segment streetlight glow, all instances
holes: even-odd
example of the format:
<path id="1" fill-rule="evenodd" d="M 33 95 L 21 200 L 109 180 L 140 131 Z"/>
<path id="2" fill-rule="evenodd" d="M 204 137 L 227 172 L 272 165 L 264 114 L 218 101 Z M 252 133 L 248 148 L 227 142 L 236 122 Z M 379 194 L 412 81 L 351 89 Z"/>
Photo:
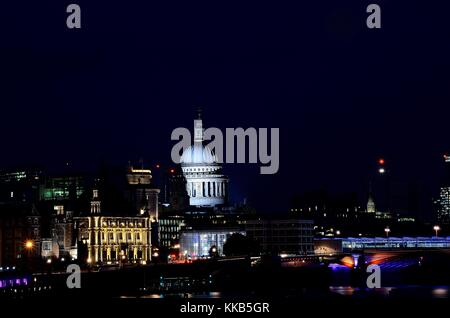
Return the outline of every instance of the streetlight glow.
<path id="1" fill-rule="evenodd" d="M 385 231 L 387 237 L 389 237 L 389 234 L 391 231 L 389 227 L 386 227 L 384 231 Z"/>
<path id="2" fill-rule="evenodd" d="M 440 226 L 436 225 L 433 227 L 433 229 L 436 233 L 436 237 L 438 237 L 438 231 L 442 230 L 441 229 Z"/>
<path id="3" fill-rule="evenodd" d="M 33 241 L 29 240 L 27 242 L 26 240 L 25 247 L 28 249 L 32 249 L 34 244 L 33 245 Z"/>

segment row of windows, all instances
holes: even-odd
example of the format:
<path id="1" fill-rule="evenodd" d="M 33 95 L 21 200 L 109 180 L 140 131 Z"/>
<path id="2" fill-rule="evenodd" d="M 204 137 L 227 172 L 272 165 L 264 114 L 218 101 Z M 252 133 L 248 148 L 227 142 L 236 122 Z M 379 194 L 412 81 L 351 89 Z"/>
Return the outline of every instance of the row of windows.
<path id="1" fill-rule="evenodd" d="M 179 227 L 165 227 L 162 229 L 161 227 L 160 232 L 168 232 L 170 233 L 175 232 L 179 232 Z"/>
<path id="2" fill-rule="evenodd" d="M 125 235 L 122 234 L 124 233 L 117 233 L 116 235 L 118 240 L 120 241 L 124 240 Z M 129 241 L 133 240 L 132 239 L 132 233 L 126 233 L 126 239 Z M 108 237 L 110 241 L 113 241 L 114 239 L 114 233 L 107 233 L 109 234 Z M 136 240 L 141 240 L 141 234 L 139 233 L 135 233 L 135 236 Z M 106 233 L 102 233 L 102 240 L 105 241 L 106 241 L 107 237 Z"/>
<path id="3" fill-rule="evenodd" d="M 124 222 L 120 222 L 120 223 L 112 221 L 113 222 L 103 222 L 102 225 L 104 227 L 115 227 L 117 226 L 124 227 L 128 225 L 128 227 L 142 227 L 142 222 L 137 222 L 139 223 L 135 224 L 132 222 L 127 223 L 127 224 Z"/>
<path id="4" fill-rule="evenodd" d="M 178 226 L 182 221 L 183 220 L 176 220 L 166 219 L 168 220 L 164 219 L 160 219 L 159 221 L 160 225 L 174 225 Z"/>
<path id="5" fill-rule="evenodd" d="M 164 239 L 166 240 L 177 239 L 177 236 L 172 234 L 162 234 L 161 233 L 160 238 L 164 240 Z"/>
<path id="6" fill-rule="evenodd" d="M 214 171 L 217 169 L 209 167 L 211 168 L 185 168 L 185 171 L 188 172 L 201 172 L 210 171 Z"/>

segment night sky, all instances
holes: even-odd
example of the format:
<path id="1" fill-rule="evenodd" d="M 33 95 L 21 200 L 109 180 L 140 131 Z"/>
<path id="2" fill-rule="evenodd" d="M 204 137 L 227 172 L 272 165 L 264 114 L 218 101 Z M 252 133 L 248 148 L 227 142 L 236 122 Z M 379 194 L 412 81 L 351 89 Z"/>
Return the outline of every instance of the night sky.
<path id="1" fill-rule="evenodd" d="M 204 107 L 204 125 L 219 127 L 279 127 L 281 137 L 280 170 L 276 176 L 259 175 L 259 165 L 227 165 L 226 172 L 230 175 L 232 199 L 238 202 L 245 198 L 262 211 L 286 211 L 291 194 L 310 189 L 325 188 L 332 192 L 356 191 L 364 202 L 370 176 L 376 173 L 376 160 L 385 157 L 394 191 L 401 196 L 411 188 L 418 189 L 427 214 L 432 195 L 438 190 L 444 153 L 450 150 L 449 128 L 450 108 L 450 5 L 440 1 L 316 1 L 284 3 L 277 1 L 247 3 L 223 1 L 122 1 L 19 1 L 2 5 L 0 11 L 0 143 L 0 167 L 35 164 L 54 169 L 69 161 L 77 170 L 95 170 L 103 159 L 119 166 L 142 157 L 147 164 L 170 164 L 170 132 L 177 127 L 193 127 L 194 106 Z M 375 2 L 382 7 L 382 30 L 369 30 L 366 26 L 366 5 Z M 82 30 L 69 30 L 66 26 L 66 5 L 78 2 L 82 11 Z M 405 198 L 403 208 L 409 206 Z"/>

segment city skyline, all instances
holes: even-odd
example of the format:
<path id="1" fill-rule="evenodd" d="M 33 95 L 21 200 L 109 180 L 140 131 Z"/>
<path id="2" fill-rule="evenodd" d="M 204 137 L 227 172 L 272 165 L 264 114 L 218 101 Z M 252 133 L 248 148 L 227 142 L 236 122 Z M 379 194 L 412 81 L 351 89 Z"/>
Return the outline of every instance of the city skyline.
<path id="1" fill-rule="evenodd" d="M 450 300 L 450 140 L 448 132 L 450 113 L 450 30 L 448 19 L 450 3 L 415 1 L 332 1 L 297 2 L 137 1 L 123 2 L 77 0 L 67 2 L 19 0 L 1 5 L 0 16 L 0 294 L 7 310 L 15 300 L 30 301 L 25 307 L 62 315 L 53 305 L 62 305 L 87 317 L 109 309 L 128 315 L 139 312 L 139 303 L 147 314 L 162 309 L 165 315 L 196 313 L 212 316 L 238 312 L 289 315 L 312 311 L 314 315 L 333 316 L 352 313 L 363 316 L 380 309 L 386 317 L 388 305 L 412 308 L 436 309 Z"/>
<path id="2" fill-rule="evenodd" d="M 315 188 L 358 192 L 363 197 L 375 161 L 382 157 L 386 159 L 397 182 L 415 184 L 425 192 L 428 202 L 439 193 L 440 163 L 443 154 L 450 150 L 446 130 L 450 100 L 447 75 L 450 44 L 439 39 L 447 37 L 448 28 L 438 21 L 444 21 L 445 3 L 440 10 L 432 10 L 413 3 L 405 7 L 389 2 L 384 19 L 387 28 L 368 30 L 365 25 L 365 6 L 357 4 L 337 4 L 327 0 L 323 5 L 307 4 L 274 9 L 263 4 L 259 9 L 260 15 L 252 15 L 250 6 L 242 5 L 241 10 L 225 9 L 210 15 L 199 5 L 170 8 L 162 4 L 141 4 L 141 10 L 84 4 L 85 25 L 79 30 L 68 30 L 58 15 L 58 8 L 47 5 L 29 4 L 27 18 L 18 25 L 10 19 L 23 13 L 17 5 L 11 3 L 2 13 L 3 28 L 2 55 L 1 93 L 2 117 L 14 120 L 3 121 L 0 130 L 3 154 L 0 158 L 0 166 L 32 163 L 53 167 L 69 162 L 81 170 L 94 170 L 103 159 L 121 165 L 144 157 L 149 164 L 160 163 L 170 164 L 170 132 L 176 127 L 190 127 L 193 106 L 205 107 L 205 125 L 219 127 L 280 127 L 280 172 L 273 176 L 259 176 L 256 166 L 226 165 L 227 173 L 234 186 L 231 195 L 236 201 L 248 200 L 257 205 L 259 196 L 273 196 L 286 203 L 292 193 Z M 270 201 L 267 210 L 275 210 L 279 204 Z M 396 187 L 400 191 L 408 186 L 404 184 Z M 270 23 L 262 16 L 272 16 Z M 113 19 L 120 16 L 120 24 Z"/>

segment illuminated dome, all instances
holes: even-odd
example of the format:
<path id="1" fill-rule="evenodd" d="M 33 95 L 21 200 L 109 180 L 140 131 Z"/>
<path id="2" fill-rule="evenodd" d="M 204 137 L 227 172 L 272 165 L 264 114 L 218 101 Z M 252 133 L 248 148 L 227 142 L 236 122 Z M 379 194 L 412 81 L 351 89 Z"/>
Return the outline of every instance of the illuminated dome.
<path id="1" fill-rule="evenodd" d="M 194 144 L 188 147 L 183 153 L 180 159 L 183 174 L 186 180 L 186 191 L 190 198 L 190 205 L 200 207 L 212 207 L 225 204 L 227 203 L 228 189 L 228 178 L 222 172 L 221 164 L 218 162 L 217 157 L 210 147 L 203 144 L 204 140 L 203 135 L 203 124 L 200 116 L 194 122 Z"/>
<path id="2" fill-rule="evenodd" d="M 215 155 L 211 149 L 207 146 L 206 146 L 201 143 L 195 143 L 192 147 L 192 145 L 184 151 L 181 157 L 180 161 L 182 165 L 191 164 L 212 164 L 217 163 L 217 159 Z"/>

